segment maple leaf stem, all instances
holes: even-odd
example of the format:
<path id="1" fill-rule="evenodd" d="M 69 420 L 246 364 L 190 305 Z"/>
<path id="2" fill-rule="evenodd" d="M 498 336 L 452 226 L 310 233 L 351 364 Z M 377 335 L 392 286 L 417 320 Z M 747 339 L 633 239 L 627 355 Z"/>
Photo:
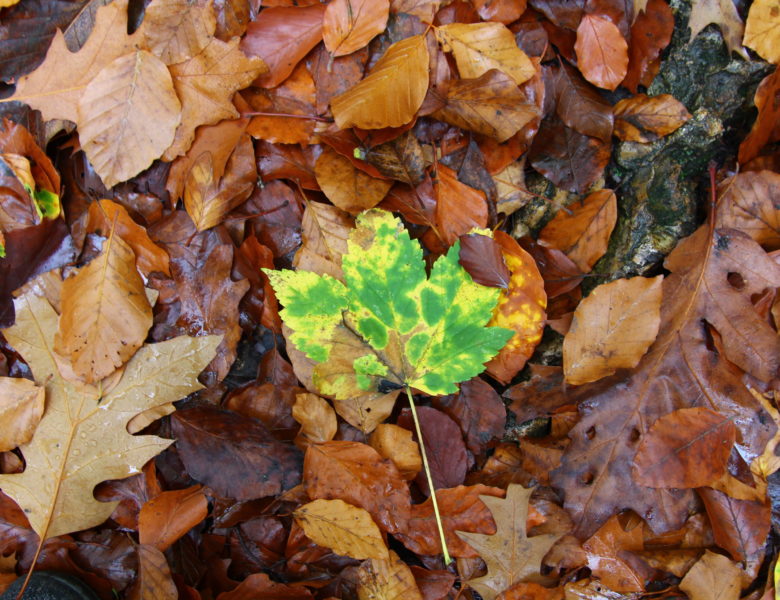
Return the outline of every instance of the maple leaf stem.
<path id="1" fill-rule="evenodd" d="M 452 561 L 448 551 L 441 518 L 439 510 L 433 481 L 429 465 L 414 401 L 409 386 L 405 384 L 405 390 L 407 395 L 420 449 L 423 465 L 431 495 L 432 505 L 442 547 L 445 565 L 449 565 Z"/>

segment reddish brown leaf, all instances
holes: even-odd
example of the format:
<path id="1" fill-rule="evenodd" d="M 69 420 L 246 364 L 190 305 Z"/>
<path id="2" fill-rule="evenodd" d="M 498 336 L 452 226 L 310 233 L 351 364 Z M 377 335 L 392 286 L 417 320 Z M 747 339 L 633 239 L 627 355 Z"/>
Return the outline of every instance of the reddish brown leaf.
<path id="1" fill-rule="evenodd" d="M 256 155 L 258 159 L 258 174 L 265 182 L 280 179 L 289 179 L 305 189 L 312 190 L 320 190 L 314 175 L 314 165 L 321 151 L 320 146 L 309 146 L 303 149 L 298 146 L 282 144 L 272 144 L 261 140 L 256 146 Z"/>
<path id="2" fill-rule="evenodd" d="M 475 0 L 473 3 L 480 17 L 486 21 L 497 21 L 508 25 L 518 19 L 526 9 L 526 0 Z"/>
<path id="3" fill-rule="evenodd" d="M 316 103 L 317 114 L 324 115 L 328 110 L 330 101 L 333 97 L 343 93 L 359 82 L 363 75 L 368 57 L 368 48 L 364 48 L 346 56 L 333 58 L 324 46 L 316 47 L 307 60 L 307 66 L 315 83 Z"/>
<path id="4" fill-rule="evenodd" d="M 764 547 L 770 527 L 770 508 L 754 501 L 740 500 L 734 499 L 719 491 L 704 487 L 697 490 L 705 505 L 713 530 L 716 544 L 727 551 L 735 561 L 743 561 L 753 559 Z"/>
<path id="5" fill-rule="evenodd" d="M 640 592 L 644 590 L 644 578 L 632 568 L 631 563 L 626 561 L 623 557 L 625 551 L 640 551 L 644 549 L 643 538 L 643 528 L 641 524 L 628 531 L 624 529 L 617 515 L 609 519 L 593 536 L 583 543 L 583 548 L 587 554 L 588 566 L 596 577 L 606 586 L 610 589 L 617 592 Z"/>
<path id="6" fill-rule="evenodd" d="M 165 551 L 176 541 L 184 535 L 193 527 L 205 519 L 208 513 L 208 502 L 202 490 L 202 486 L 198 485 L 181 490 L 166 491 L 148 501 L 141 509 L 138 524 L 139 540 L 141 544 L 153 546 L 161 551 Z"/>
<path id="7" fill-rule="evenodd" d="M 272 581 L 266 573 L 256 573 L 249 576 L 230 592 L 225 592 L 217 596 L 217 600 L 311 600 L 314 596 L 304 587 L 296 587 Z"/>
<path id="8" fill-rule="evenodd" d="M 554 92 L 556 104 L 556 115 L 568 126 L 582 134 L 598 138 L 606 142 L 610 140 L 613 128 L 613 119 L 612 108 L 597 91 L 594 87 L 584 80 L 577 70 L 564 63 L 553 74 Z"/>
<path id="9" fill-rule="evenodd" d="M 162 600 L 174 600 L 178 598 L 176 587 L 171 576 L 171 572 L 166 559 L 160 550 L 152 546 L 141 544 L 137 548 L 139 566 L 137 579 L 126 595 L 129 600 L 144 600 L 151 598 Z"/>
<path id="10" fill-rule="evenodd" d="M 631 28 L 628 70 L 622 84 L 633 93 L 637 92 L 638 87 L 650 70 L 651 66 L 658 57 L 663 49 L 669 44 L 674 28 L 674 16 L 671 8 L 665 0 L 649 0 L 644 11 L 637 15 Z"/>
<path id="11" fill-rule="evenodd" d="M 437 200 L 436 211 L 437 228 L 442 240 L 448 245 L 452 245 L 458 237 L 467 233 L 474 228 L 483 228 L 487 226 L 488 211 L 484 193 L 460 182 L 454 170 L 440 164 L 437 170 L 437 176 L 434 188 Z"/>
<path id="12" fill-rule="evenodd" d="M 722 183 L 722 194 L 719 200 L 717 210 L 717 221 L 719 226 L 737 229 L 746 233 L 757 242 L 769 250 L 780 249 L 780 174 L 765 170 L 741 173 Z"/>
<path id="13" fill-rule="evenodd" d="M 470 234 L 459 237 L 461 245 L 459 257 L 459 261 L 475 282 L 486 286 L 506 289 L 509 285 L 510 272 L 504 260 L 501 248 L 493 238 L 485 235 Z"/>
<path id="14" fill-rule="evenodd" d="M 774 72 L 763 79 L 756 90 L 754 100 L 755 105 L 758 110 L 758 115 L 750 132 L 740 144 L 738 157 L 740 163 L 744 164 L 756 157 L 765 145 L 780 139 L 780 104 L 776 99 L 780 89 L 780 68 L 776 68 Z"/>
<path id="15" fill-rule="evenodd" d="M 586 79 L 595 85 L 611 90 L 615 90 L 627 74 L 628 60 L 628 46 L 619 29 L 608 19 L 597 15 L 587 14 L 583 16 L 577 31 L 577 41 L 575 45 L 579 68 Z"/>

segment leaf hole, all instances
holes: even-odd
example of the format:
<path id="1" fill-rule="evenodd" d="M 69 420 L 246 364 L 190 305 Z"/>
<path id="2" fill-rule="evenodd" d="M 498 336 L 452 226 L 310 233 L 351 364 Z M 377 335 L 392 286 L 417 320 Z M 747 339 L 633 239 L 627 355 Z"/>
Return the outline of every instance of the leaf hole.
<path id="1" fill-rule="evenodd" d="M 588 440 L 592 440 L 595 437 L 596 431 L 594 426 L 591 426 L 585 433 L 586 436 Z"/>
<path id="2" fill-rule="evenodd" d="M 593 472 L 588 471 L 582 475 L 581 480 L 584 485 L 588 485 L 588 486 L 592 484 L 595 478 L 595 476 Z"/>
<path id="3" fill-rule="evenodd" d="M 734 289 L 741 290 L 745 287 L 745 282 L 743 278 L 739 273 L 733 272 L 729 272 L 727 276 L 727 281 Z"/>
<path id="4" fill-rule="evenodd" d="M 640 431 L 636 428 L 632 428 L 630 435 L 630 442 L 635 443 L 640 439 L 641 435 Z"/>

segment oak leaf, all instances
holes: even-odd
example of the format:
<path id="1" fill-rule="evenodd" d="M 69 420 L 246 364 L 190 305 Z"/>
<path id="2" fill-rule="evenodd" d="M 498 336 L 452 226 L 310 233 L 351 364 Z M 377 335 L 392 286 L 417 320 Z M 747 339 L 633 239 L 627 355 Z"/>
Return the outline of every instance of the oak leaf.
<path id="1" fill-rule="evenodd" d="M 571 326 L 564 339 L 563 350 L 564 371 L 566 382 L 573 385 L 581 385 L 615 373 L 619 368 L 634 368 L 657 336 L 660 323 L 660 311 L 663 276 L 653 278 L 636 277 L 629 279 L 621 279 L 596 287 L 591 294 L 580 303 L 575 311 Z"/>
<path id="2" fill-rule="evenodd" d="M 372 600 L 402 598 L 406 600 L 425 600 L 408 565 L 397 556 L 396 552 L 390 551 L 388 557 L 384 559 L 372 559 L 363 563 L 359 568 L 357 573 L 358 579 L 357 592 L 359 600 Z"/>
<path id="3" fill-rule="evenodd" d="M 112 512 L 118 503 L 97 501 L 93 496 L 92 489 L 103 480 L 124 478 L 139 472 L 144 463 L 167 447 L 172 441 L 153 436 L 131 436 L 125 428 L 129 419 L 147 409 L 181 398 L 202 387 L 197 381 L 196 376 L 211 358 L 219 341 L 217 336 L 194 338 L 184 337 L 146 346 L 137 351 L 125 367 L 121 380 L 109 392 L 102 395 L 98 387 L 74 385 L 62 377 L 57 366 L 53 344 L 57 315 L 46 300 L 30 294 L 15 299 L 17 319 L 14 326 L 3 331 L 6 338 L 28 363 L 37 381 L 46 388 L 47 400 L 45 413 L 31 441 L 20 447 L 27 466 L 22 474 L 0 475 L 0 487 L 23 508 L 33 528 L 42 540 L 101 524 Z"/>
<path id="4" fill-rule="evenodd" d="M 328 4 L 323 17 L 323 43 L 332 56 L 337 57 L 349 54 L 367 45 L 371 39 L 385 30 L 389 13 L 390 0 L 334 0 Z"/>
<path id="5" fill-rule="evenodd" d="M 629 61 L 628 52 L 628 44 L 618 28 L 610 19 L 597 15 L 587 14 L 583 16 L 577 31 L 577 38 L 575 49 L 579 68 L 585 78 L 593 84 L 606 89 L 615 90 L 622 81 L 626 75 Z"/>
<path id="6" fill-rule="evenodd" d="M 397 42 L 390 46 L 364 79 L 343 93 L 331 99 L 331 110 L 337 126 L 342 129 L 354 126 L 366 129 L 375 129 L 387 127 L 399 127 L 411 121 L 422 104 L 428 89 L 429 76 L 428 72 L 429 54 L 424 35 L 416 35 Z"/>
<path id="7" fill-rule="evenodd" d="M 747 53 L 742 44 L 743 35 L 745 27 L 732 0 L 699 0 L 692 4 L 688 26 L 691 31 L 690 41 L 694 38 L 706 27 L 710 24 L 716 24 L 720 29 L 730 54 L 735 51 L 746 60 L 750 60 Z"/>
<path id="8" fill-rule="evenodd" d="M 745 27 L 743 44 L 754 50 L 764 59 L 776 65 L 780 63 L 780 7 L 776 0 L 757 0 L 751 4 Z"/>
<path id="9" fill-rule="evenodd" d="M 20 378 L 0 377 L 0 452 L 9 451 L 29 441 L 32 437 L 43 414 L 45 392 L 44 388 L 27 379 Z"/>
<path id="10" fill-rule="evenodd" d="M 206 47 L 213 38 L 216 27 L 216 20 L 212 3 L 207 0 L 153 0 L 145 9 L 141 30 L 143 38 L 143 47 L 158 57 L 168 66 L 188 60 Z"/>
<path id="11" fill-rule="evenodd" d="M 638 94 L 620 101 L 613 107 L 615 118 L 614 134 L 621 140 L 646 143 L 654 141 L 675 131 L 692 117 L 685 106 L 668 93 L 652 97 L 642 94 Z"/>
<path id="12" fill-rule="evenodd" d="M 483 495 L 479 497 L 490 509 L 498 529 L 494 535 L 487 535 L 457 531 L 458 536 L 472 546 L 486 563 L 488 570 L 487 575 L 467 581 L 468 585 L 475 589 L 485 600 L 494 600 L 502 592 L 520 582 L 543 582 L 540 572 L 542 559 L 560 536 L 552 534 L 544 534 L 531 537 L 527 536 L 526 528 L 528 513 L 528 505 L 533 489 L 523 487 L 517 484 L 510 484 L 504 499 Z"/>

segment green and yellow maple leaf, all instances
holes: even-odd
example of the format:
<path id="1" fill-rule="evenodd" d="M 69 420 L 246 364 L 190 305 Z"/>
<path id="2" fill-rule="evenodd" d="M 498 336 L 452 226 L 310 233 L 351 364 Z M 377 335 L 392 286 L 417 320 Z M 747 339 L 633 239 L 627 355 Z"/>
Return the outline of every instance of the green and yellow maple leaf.
<path id="1" fill-rule="evenodd" d="M 316 363 L 313 375 L 314 385 L 324 394 L 343 399 L 377 390 L 386 385 L 418 389 L 433 396 L 457 392 L 456 384 L 476 376 L 513 334 L 507 329 L 485 326 L 490 319 L 500 291 L 475 283 L 458 261 L 459 243 L 454 244 L 447 254 L 436 261 L 428 279 L 420 245 L 412 240 L 400 221 L 387 211 L 375 209 L 360 215 L 348 241 L 348 250 L 341 260 L 345 284 L 330 276 L 306 271 L 266 271 L 284 309 L 280 314 L 293 333 L 290 340 Z"/>

